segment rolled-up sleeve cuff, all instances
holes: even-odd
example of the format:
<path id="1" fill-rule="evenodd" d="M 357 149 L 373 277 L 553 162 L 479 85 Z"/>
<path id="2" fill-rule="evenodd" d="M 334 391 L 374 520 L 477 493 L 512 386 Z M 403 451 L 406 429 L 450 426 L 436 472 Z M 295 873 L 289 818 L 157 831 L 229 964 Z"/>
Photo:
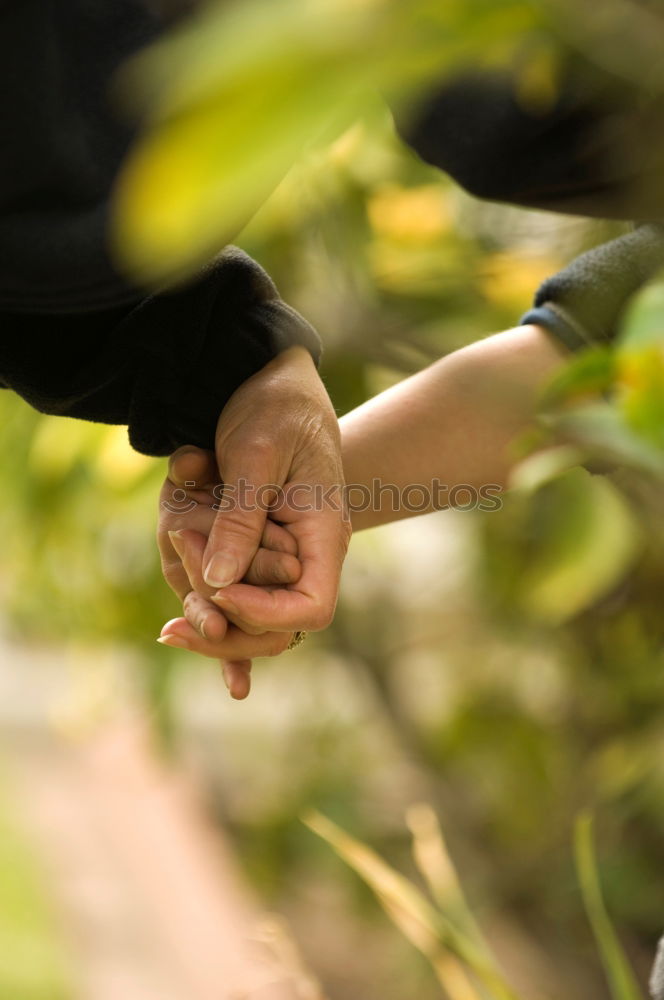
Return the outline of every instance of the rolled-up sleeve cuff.
<path id="1" fill-rule="evenodd" d="M 572 352 L 580 351 L 590 346 L 593 342 L 591 337 L 584 329 L 564 308 L 552 303 L 548 302 L 531 309 L 521 317 L 519 322 L 521 326 L 532 324 L 542 327 Z"/>
<path id="2" fill-rule="evenodd" d="M 184 443 L 213 449 L 216 425 L 221 411 L 235 389 L 285 349 L 298 344 L 308 349 L 317 365 L 321 355 L 321 342 L 315 330 L 299 313 L 280 298 L 272 281 L 258 264 L 237 248 L 228 248 L 195 282 L 180 290 L 153 297 L 134 312 L 133 323 L 140 328 L 143 347 L 134 383 L 128 422 L 131 445 L 138 451 L 152 455 L 167 455 Z"/>

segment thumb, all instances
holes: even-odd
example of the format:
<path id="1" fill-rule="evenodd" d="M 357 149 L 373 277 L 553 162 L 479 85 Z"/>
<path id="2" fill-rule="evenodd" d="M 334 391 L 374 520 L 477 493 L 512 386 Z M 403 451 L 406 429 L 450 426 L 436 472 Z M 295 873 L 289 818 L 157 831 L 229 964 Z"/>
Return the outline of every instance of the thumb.
<path id="1" fill-rule="evenodd" d="M 205 582 L 211 587 L 222 588 L 240 581 L 246 574 L 260 546 L 268 511 L 277 495 L 281 484 L 278 479 L 278 458 L 275 450 L 269 448 L 252 454 L 242 454 L 236 458 L 219 458 L 219 468 L 224 485 L 223 493 L 216 506 L 217 514 L 210 533 L 203 560 Z"/>

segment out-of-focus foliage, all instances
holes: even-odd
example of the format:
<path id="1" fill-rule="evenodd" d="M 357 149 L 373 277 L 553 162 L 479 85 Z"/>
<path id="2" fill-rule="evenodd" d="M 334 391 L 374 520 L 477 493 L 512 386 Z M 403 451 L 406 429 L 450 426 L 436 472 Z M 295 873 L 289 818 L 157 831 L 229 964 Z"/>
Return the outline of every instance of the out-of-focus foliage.
<path id="1" fill-rule="evenodd" d="M 647 94 L 663 87 L 657 40 L 662 27 L 655 13 L 625 0 L 608 0 L 599 19 L 571 0 L 476 0 L 472 3 L 427 0 L 297 0 L 207 1 L 177 30 L 134 61 L 119 82 L 118 92 L 129 110 L 142 113 L 142 132 L 117 187 L 114 241 L 119 262 L 142 280 L 152 284 L 186 275 L 239 232 L 306 150 L 329 141 L 361 118 L 377 92 L 402 110 L 460 66 L 507 67 L 513 72 L 515 97 L 530 110 L 550 106 L 557 96 L 561 67 L 558 44 L 561 38 Z"/>
<path id="2" fill-rule="evenodd" d="M 440 900 L 440 882 L 436 880 L 436 872 L 425 863 L 420 865 L 428 881 L 437 885 L 439 900 L 433 903 L 411 882 L 393 869 L 364 844 L 356 840 L 324 816 L 315 812 L 305 818 L 306 825 L 330 844 L 340 856 L 373 890 L 387 913 L 402 932 L 429 960 L 440 984 L 449 1000 L 477 1000 L 486 995 L 492 1000 L 518 1000 L 496 964 L 468 909 L 456 878 L 448 879 L 444 901 Z M 439 832 L 437 847 L 438 860 L 451 870 L 451 864 Z M 416 859 L 423 860 L 423 846 L 415 837 L 414 852 Z M 412 807 L 411 812 L 428 808 L 421 805 Z"/>
<path id="3" fill-rule="evenodd" d="M 0 399 L 4 432 L 2 461 L 6 490 L 4 570 L 6 574 L 5 607 L 16 626 L 33 635 L 52 634 L 54 627 L 82 641 L 124 635 L 129 642 L 145 635 L 146 626 L 155 628 L 166 608 L 163 593 L 150 600 L 149 591 L 157 571 L 158 559 L 154 542 L 154 512 L 150 506 L 165 470 L 164 464 L 145 458 L 128 448 L 125 428 L 106 428 L 80 421 L 40 416 L 5 392 Z M 72 530 L 78 532 L 75 550 L 69 543 Z"/>
<path id="4" fill-rule="evenodd" d="M 518 1000 L 517 995 L 505 979 L 468 906 L 434 812 L 427 804 L 413 804 L 408 813 L 414 859 L 432 897 L 432 901 L 413 883 L 389 866 L 368 846 L 356 840 L 327 818 L 315 812 L 304 817 L 305 824 L 330 844 L 341 858 L 370 886 L 386 912 L 407 939 L 428 958 L 446 997 L 450 1000 Z M 591 816 L 583 815 L 576 822 L 575 847 L 577 869 L 586 909 L 603 961 L 612 997 L 616 1000 L 643 1000 L 643 995 L 625 956 L 604 905 L 594 850 Z"/>
<path id="5" fill-rule="evenodd" d="M 14 635 L 41 641 L 57 638 L 71 646 L 72 663 L 96 642 L 119 643 L 134 651 L 145 668 L 136 674 L 136 682 L 150 692 L 158 715 L 162 704 L 161 692 L 168 680 L 170 659 L 154 643 L 164 622 L 178 611 L 161 579 L 155 540 L 155 499 L 165 473 L 165 465 L 135 453 L 128 445 L 126 428 L 109 428 L 68 419 L 39 415 L 7 392 L 0 394 L 0 418 L 3 428 L 0 451 L 4 480 L 2 519 L 4 538 L 1 586 L 4 618 Z"/>
<path id="6" fill-rule="evenodd" d="M 56 932 L 56 918 L 38 874 L 39 870 L 35 857 L 25 844 L 10 813 L 11 798 L 0 775 L 0 942 L 0 996 L 20 1000 L 69 1000 L 72 995 L 67 982 L 67 973 L 62 962 Z"/>
<path id="7" fill-rule="evenodd" d="M 600 17 L 589 5 L 578 4 L 573 0 L 545 0 L 545 4 L 561 34 L 573 45 L 585 53 L 591 53 L 593 61 L 633 84 L 639 90 L 652 93 L 661 92 L 664 80 L 659 40 L 661 36 L 661 6 L 657 0 L 652 3 L 635 3 L 630 0 L 603 0 Z"/>
<path id="8" fill-rule="evenodd" d="M 514 490 L 507 502 L 508 510 L 499 518 L 501 535 L 496 534 L 493 546 L 488 549 L 490 576 L 498 579 L 498 586 L 509 591 L 509 602 L 514 612 L 554 624 L 567 620 L 602 596 L 620 581 L 637 556 L 641 539 L 628 506 L 605 479 L 593 476 L 577 466 L 563 473 L 557 472 L 547 477 L 544 462 L 538 461 L 539 482 Z"/>
<path id="9" fill-rule="evenodd" d="M 598 875 L 593 840 L 592 818 L 586 814 L 578 819 L 575 832 L 575 851 L 577 867 L 587 914 L 593 929 L 614 1000 L 642 1000 L 643 995 L 636 981 L 632 970 L 623 953 L 618 939 L 605 907 Z"/>
<path id="10" fill-rule="evenodd" d="M 240 4 L 207 3 L 176 33 L 140 58 L 123 82 L 126 98 L 146 111 L 148 125 L 122 176 L 118 189 L 116 239 L 120 259 L 144 280 L 157 281 L 190 271 L 236 234 L 279 183 L 306 147 L 339 134 L 361 116 L 368 99 L 376 90 L 390 93 L 401 103 L 462 61 L 506 62 L 537 24 L 536 7 L 521 0 L 486 0 L 474 4 L 387 0 L 279 0 L 245 0 Z"/>
<path id="11" fill-rule="evenodd" d="M 502 515 L 487 522 L 490 540 L 487 550 L 489 574 L 500 580 L 500 588 L 512 610 L 539 620 L 555 623 L 570 619 L 616 588 L 641 563 L 645 553 L 663 570 L 662 523 L 658 500 L 664 485 L 664 335 L 654 303 L 661 302 L 661 286 L 653 286 L 634 304 L 620 343 L 616 348 L 593 348 L 572 361 L 547 389 L 540 433 L 531 440 L 536 453 L 517 467 L 513 477 L 514 488 Z M 629 612 L 639 617 L 643 610 L 637 600 Z M 582 464 L 604 475 L 593 475 L 579 468 Z"/>

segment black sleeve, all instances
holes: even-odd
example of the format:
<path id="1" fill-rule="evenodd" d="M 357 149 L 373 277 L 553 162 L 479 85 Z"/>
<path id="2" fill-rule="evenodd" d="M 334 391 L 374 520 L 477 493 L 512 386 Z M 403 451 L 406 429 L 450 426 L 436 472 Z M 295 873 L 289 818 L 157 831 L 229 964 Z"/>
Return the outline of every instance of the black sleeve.
<path id="1" fill-rule="evenodd" d="M 571 350 L 579 350 L 594 344 L 610 344 L 618 333 L 626 307 L 634 295 L 664 267 L 664 224 L 649 223 L 640 225 L 632 232 L 600 245 L 578 256 L 568 265 L 543 283 L 536 292 L 533 308 L 521 318 L 520 325 L 532 323 L 544 327 Z"/>
<path id="2" fill-rule="evenodd" d="M 62 315 L 0 314 L 0 385 L 14 390 L 39 411 L 113 424 L 127 424 L 132 447 L 148 455 L 164 456 L 185 443 L 212 449 L 218 415 L 234 390 L 285 348 L 297 344 L 305 346 L 318 363 L 321 343 L 314 329 L 297 312 L 281 300 L 272 281 L 259 265 L 237 248 L 229 247 L 190 283 L 173 290 L 156 294 L 137 304 L 94 313 Z"/>
<path id="3" fill-rule="evenodd" d="M 518 101 L 512 76 L 504 71 L 466 72 L 443 84 L 407 114 L 397 111 L 395 120 L 403 137 L 424 160 L 450 174 L 460 185 L 478 197 L 539 209 L 613 219 L 664 219 L 664 95 L 642 94 L 629 84 L 575 59 L 566 66 L 559 94 L 552 105 L 540 113 Z"/>

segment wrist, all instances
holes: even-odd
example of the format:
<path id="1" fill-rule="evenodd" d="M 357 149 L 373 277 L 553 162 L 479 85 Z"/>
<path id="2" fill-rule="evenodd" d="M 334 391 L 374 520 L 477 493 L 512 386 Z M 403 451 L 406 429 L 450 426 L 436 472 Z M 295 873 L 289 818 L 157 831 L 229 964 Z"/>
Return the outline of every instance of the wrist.
<path id="1" fill-rule="evenodd" d="M 265 376 L 265 389 L 269 396 L 273 407 L 281 406 L 295 417 L 302 405 L 310 404 L 318 408 L 333 410 L 331 402 L 319 374 L 314 360 L 308 350 L 300 345 L 293 345 L 282 352 L 267 365 L 263 371 Z"/>
<path id="2" fill-rule="evenodd" d="M 294 366 L 300 369 L 307 370 L 315 374 L 317 371 L 315 361 L 310 351 L 305 346 L 298 344 L 290 346 L 279 353 L 273 360 L 274 364 L 287 367 Z"/>

